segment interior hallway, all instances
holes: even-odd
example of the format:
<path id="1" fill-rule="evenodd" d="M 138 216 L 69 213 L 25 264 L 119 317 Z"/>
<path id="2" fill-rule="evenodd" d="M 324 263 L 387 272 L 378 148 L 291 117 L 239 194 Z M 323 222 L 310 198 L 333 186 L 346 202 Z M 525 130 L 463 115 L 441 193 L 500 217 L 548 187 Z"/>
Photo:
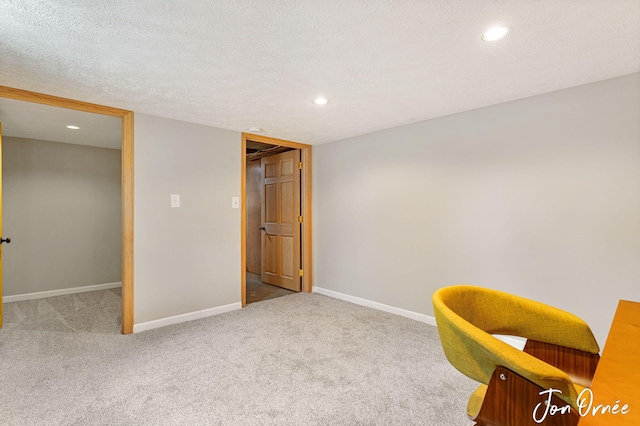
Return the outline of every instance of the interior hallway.
<path id="1" fill-rule="evenodd" d="M 296 292 L 261 282 L 259 275 L 247 272 L 246 277 L 246 303 L 248 304 L 265 300 L 272 299 L 293 294 Z"/>

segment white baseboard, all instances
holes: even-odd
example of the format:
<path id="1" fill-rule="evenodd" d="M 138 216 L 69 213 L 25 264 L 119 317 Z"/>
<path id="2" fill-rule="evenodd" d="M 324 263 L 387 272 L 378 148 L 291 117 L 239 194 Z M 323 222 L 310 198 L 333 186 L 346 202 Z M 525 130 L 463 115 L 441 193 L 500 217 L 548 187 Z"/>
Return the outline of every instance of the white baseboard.
<path id="1" fill-rule="evenodd" d="M 418 321 L 431 325 L 436 326 L 435 317 L 427 315 L 403 309 L 357 297 L 345 294 L 315 286 L 313 288 L 313 292 L 330 297 L 342 300 L 356 304 L 372 308 L 378 310 L 398 315 Z"/>
<path id="2" fill-rule="evenodd" d="M 361 298 L 314 286 L 313 288 L 313 292 L 334 298 L 342 300 L 390 313 L 398 315 L 436 326 L 435 318 L 431 316 L 410 311 Z M 518 336 L 500 335 L 495 335 L 493 336 L 516 348 L 522 350 L 526 342 L 526 339 Z"/>
<path id="3" fill-rule="evenodd" d="M 71 294 L 95 291 L 117 288 L 122 286 L 122 282 L 113 282 L 115 283 L 110 283 L 78 287 L 62 289 L 47 291 L 23 294 L 19 295 L 5 296 L 2 297 L 2 302 L 6 303 L 30 300 L 38 299 Z"/>
<path id="4" fill-rule="evenodd" d="M 133 329 L 134 333 L 180 323 L 216 315 L 228 312 L 242 308 L 242 304 L 239 302 L 230 304 L 198 311 L 178 315 L 136 324 L 134 324 Z"/>

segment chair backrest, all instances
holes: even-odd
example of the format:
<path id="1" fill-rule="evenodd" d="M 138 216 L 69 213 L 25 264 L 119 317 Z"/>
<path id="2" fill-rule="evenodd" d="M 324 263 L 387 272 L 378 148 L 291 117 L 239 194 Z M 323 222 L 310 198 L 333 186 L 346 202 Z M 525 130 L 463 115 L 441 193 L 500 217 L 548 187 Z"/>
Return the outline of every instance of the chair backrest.
<path id="1" fill-rule="evenodd" d="M 462 285 L 442 288 L 433 294 L 434 311 L 443 348 L 450 363 L 464 374 L 481 383 L 488 384 L 495 367 L 503 366 L 546 389 L 553 387 L 562 391 L 564 400 L 575 406 L 577 391 L 567 374 L 556 368 L 495 338 L 492 334 L 513 335 L 597 354 L 600 350 L 587 324 L 575 315 L 547 305 L 499 291 L 473 286 Z"/>

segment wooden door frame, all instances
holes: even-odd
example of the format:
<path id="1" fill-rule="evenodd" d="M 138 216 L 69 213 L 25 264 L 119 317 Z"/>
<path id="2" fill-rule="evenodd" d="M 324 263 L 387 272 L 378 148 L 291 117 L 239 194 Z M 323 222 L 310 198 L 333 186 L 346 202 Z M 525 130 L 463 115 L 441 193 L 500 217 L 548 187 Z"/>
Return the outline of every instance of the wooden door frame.
<path id="1" fill-rule="evenodd" d="M 247 222 L 246 199 L 246 147 L 247 141 L 257 142 L 289 147 L 301 150 L 303 166 L 303 172 L 301 177 L 303 225 L 301 234 L 303 254 L 301 260 L 304 273 L 302 279 L 302 291 L 308 293 L 312 292 L 313 279 L 312 268 L 312 189 L 311 183 L 312 179 L 312 146 L 310 145 L 242 132 L 241 171 L 241 297 L 242 307 L 246 307 L 246 237 L 247 233 L 246 226 Z"/>
<path id="2" fill-rule="evenodd" d="M 122 180 L 121 186 L 122 202 L 122 334 L 133 334 L 134 307 L 133 302 L 133 267 L 134 183 L 133 179 L 134 167 L 134 113 L 131 111 L 94 104 L 33 92 L 8 87 L 0 85 L 0 97 L 70 109 L 122 118 L 122 144 L 121 148 Z"/>

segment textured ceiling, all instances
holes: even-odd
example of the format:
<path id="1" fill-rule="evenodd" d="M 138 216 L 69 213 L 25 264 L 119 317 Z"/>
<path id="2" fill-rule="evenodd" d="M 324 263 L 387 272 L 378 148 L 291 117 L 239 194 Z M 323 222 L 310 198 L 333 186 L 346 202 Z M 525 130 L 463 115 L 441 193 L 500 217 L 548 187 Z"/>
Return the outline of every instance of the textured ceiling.
<path id="1" fill-rule="evenodd" d="M 121 148 L 121 118 L 84 112 L 68 109 L 9 99 L 0 98 L 0 122 L 2 122 L 2 136 L 9 136 L 99 147 L 117 149 Z M 74 125 L 80 127 L 79 131 L 66 129 L 67 125 Z"/>
<path id="2" fill-rule="evenodd" d="M 127 0 L 82 1 L 60 0 L 5 0 L 0 3 L 0 84 L 29 90 L 240 131 L 253 126 L 264 128 L 266 135 L 313 144 L 335 140 L 640 71 L 640 0 L 291 0 L 191 0 L 187 1 Z M 479 38 L 488 27 L 498 24 L 511 26 L 512 32 L 506 39 L 490 44 Z M 320 94 L 330 99 L 325 107 L 315 106 L 311 101 Z"/>

